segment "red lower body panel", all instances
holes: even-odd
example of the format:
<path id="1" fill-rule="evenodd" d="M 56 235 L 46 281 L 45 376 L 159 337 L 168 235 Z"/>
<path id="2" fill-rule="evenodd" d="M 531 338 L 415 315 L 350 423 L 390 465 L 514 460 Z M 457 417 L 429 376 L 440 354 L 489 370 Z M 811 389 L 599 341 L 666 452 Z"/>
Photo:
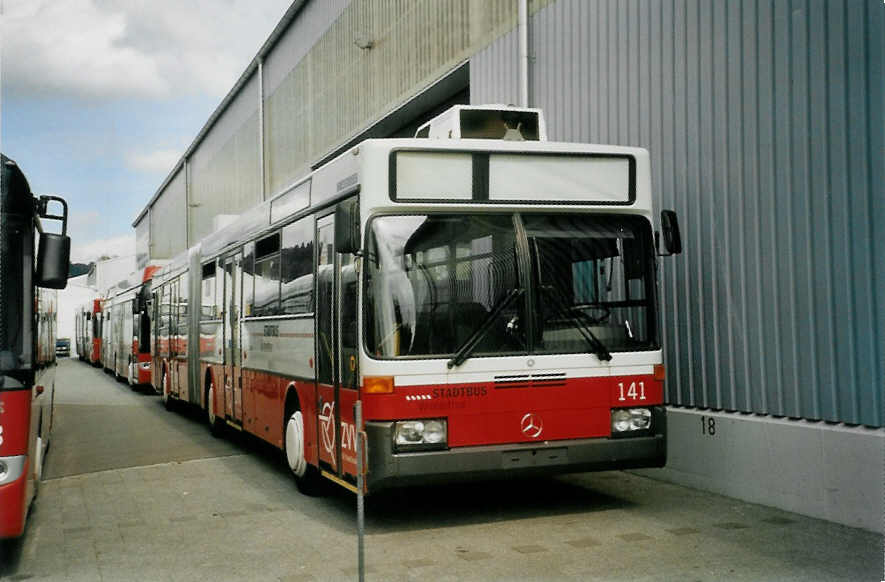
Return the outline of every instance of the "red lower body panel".
<path id="1" fill-rule="evenodd" d="M 443 418 L 448 421 L 448 447 L 456 447 L 608 437 L 611 432 L 611 409 L 623 407 L 647 407 L 663 403 L 663 383 L 649 375 L 635 376 L 611 376 L 567 379 L 535 385 L 487 382 L 451 385 L 437 385 L 397 387 L 392 394 L 363 396 L 366 420 L 385 420 Z"/>
<path id="2" fill-rule="evenodd" d="M 18 480 L 0 487 L 0 539 L 18 537 L 23 533 L 27 508 L 26 492 L 27 488 L 27 479 L 31 468 L 27 461 L 23 473 Z"/>

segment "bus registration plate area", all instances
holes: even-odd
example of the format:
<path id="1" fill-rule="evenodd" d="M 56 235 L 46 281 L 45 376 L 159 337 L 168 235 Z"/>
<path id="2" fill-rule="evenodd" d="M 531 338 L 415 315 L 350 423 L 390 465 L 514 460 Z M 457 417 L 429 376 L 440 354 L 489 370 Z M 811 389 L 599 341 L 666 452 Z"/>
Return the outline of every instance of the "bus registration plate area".
<path id="1" fill-rule="evenodd" d="M 502 468 L 513 468 L 536 467 L 560 465 L 568 463 L 568 452 L 566 447 L 559 447 L 555 448 L 547 448 L 524 450 L 510 451 L 502 453 Z"/>

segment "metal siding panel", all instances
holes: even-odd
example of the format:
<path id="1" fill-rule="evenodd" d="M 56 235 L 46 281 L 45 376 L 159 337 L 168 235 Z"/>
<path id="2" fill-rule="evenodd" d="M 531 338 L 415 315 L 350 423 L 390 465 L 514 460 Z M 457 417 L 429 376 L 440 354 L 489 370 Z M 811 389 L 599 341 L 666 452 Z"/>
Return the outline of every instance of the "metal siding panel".
<path id="1" fill-rule="evenodd" d="M 350 0 L 323 0 L 321 1 L 308 1 L 293 23 L 279 39 L 273 49 L 268 55 L 263 66 L 265 89 L 267 94 L 274 92 L 296 64 L 300 61 L 323 34 L 340 15 Z"/>
<path id="2" fill-rule="evenodd" d="M 808 101 L 809 95 L 808 77 L 807 8 L 804 0 L 793 0 L 791 16 L 791 102 L 790 107 L 791 149 L 790 176 L 794 202 L 792 213 L 794 227 L 792 235 L 794 281 L 792 302 L 796 305 L 796 317 L 793 323 L 795 343 L 797 384 L 792 398 L 797 416 L 808 418 L 820 418 L 820 411 L 816 401 L 818 389 L 814 336 L 816 312 L 813 308 L 813 290 L 811 278 L 811 258 L 813 254 L 811 247 L 810 210 Z"/>
<path id="3" fill-rule="evenodd" d="M 470 102 L 474 104 L 494 103 L 517 104 L 519 99 L 518 31 L 514 29 L 470 58 Z"/>
<path id="4" fill-rule="evenodd" d="M 265 127 L 267 192 L 270 196 L 279 192 L 308 171 L 312 164 L 406 101 L 515 25 L 516 5 L 508 0 L 425 0 L 395 4 L 370 0 L 353 0 L 342 9 L 339 16 L 324 29 L 310 48 L 287 59 L 274 60 L 276 47 L 267 58 L 268 68 L 277 84 L 269 83 L 265 101 L 267 116 Z M 372 48 L 358 48 L 356 40 L 372 41 Z M 291 34 L 297 34 L 297 19 Z"/>
<path id="5" fill-rule="evenodd" d="M 856 325 L 854 329 L 856 349 L 853 353 L 858 371 L 857 394 L 858 423 L 871 424 L 882 414 L 881 397 L 883 382 L 875 377 L 876 343 L 873 279 L 873 232 L 869 217 L 870 203 L 873 193 L 869 179 L 871 158 L 868 128 L 869 121 L 868 96 L 871 80 L 867 75 L 868 56 L 866 43 L 870 14 L 852 5 L 846 12 L 847 62 L 845 68 L 848 78 L 848 107 L 851 114 L 848 119 L 849 143 L 849 168 L 851 199 L 849 208 L 851 228 L 851 273 L 869 275 L 853 277 L 853 292 L 852 301 Z M 875 163 L 882 164 L 881 149 Z M 880 185 L 877 195 L 882 196 L 885 191 Z"/>
<path id="6" fill-rule="evenodd" d="M 743 171 L 744 227 L 735 234 L 743 238 L 744 250 L 749 266 L 744 272 L 741 284 L 747 307 L 747 314 L 742 323 L 746 348 L 745 358 L 747 371 L 746 384 L 747 400 L 742 410 L 767 411 L 765 362 L 767 357 L 764 341 L 764 314 L 765 296 L 762 290 L 762 259 L 761 255 L 763 220 L 760 180 L 759 129 L 759 46 L 760 32 L 757 22 L 757 0 L 742 0 L 742 26 L 736 31 L 743 40 L 743 48 L 740 56 L 742 63 L 742 82 L 740 98 L 743 105 L 740 115 L 743 136 L 744 164 Z"/>
<path id="7" fill-rule="evenodd" d="M 827 88 L 827 66 L 811 65 L 816 62 L 826 64 L 826 0 L 812 0 L 809 4 L 808 74 L 809 92 L 808 116 L 809 122 L 809 162 L 810 231 L 819 244 L 808 248 L 809 257 L 814 256 L 813 247 L 823 265 L 832 265 L 832 232 L 829 216 L 829 182 L 827 119 L 828 115 L 826 95 Z M 832 286 L 828 268 L 812 268 L 811 281 L 816 329 L 826 329 L 824 333 L 813 333 L 813 343 L 817 372 L 813 398 L 819 417 L 829 420 L 836 419 L 835 393 L 838 383 L 835 366 L 836 353 L 832 330 L 833 323 Z"/>
<path id="8" fill-rule="evenodd" d="M 187 248 L 186 233 L 186 187 L 183 167 L 175 175 L 154 203 L 149 213 L 150 221 L 150 243 L 151 247 L 150 256 L 155 259 L 170 259 Z"/>
<path id="9" fill-rule="evenodd" d="M 136 268 L 141 269 L 148 265 L 150 253 L 150 221 L 147 213 L 135 226 L 136 240 Z"/>
<path id="10" fill-rule="evenodd" d="M 819 0 L 732 0 L 726 3 L 674 0 L 652 3 L 558 0 L 532 16 L 530 25 L 533 60 L 530 71 L 532 104 L 546 110 L 550 138 L 649 146 L 657 202 L 680 213 L 687 247 L 681 257 L 663 260 L 661 291 L 670 403 L 882 426 L 883 306 L 883 254 L 874 252 L 873 233 L 883 229 L 883 171 L 881 161 L 883 137 L 883 14 L 870 6 L 858 11 L 850 3 Z M 486 67 L 476 67 L 470 85 L 507 82 Z M 510 49 L 500 40 L 488 48 L 482 59 Z"/>
<path id="11" fill-rule="evenodd" d="M 220 214 L 239 214 L 261 201 L 261 190 L 259 116 L 259 90 L 257 73 L 243 87 L 191 155 L 189 159 L 189 224 L 190 244 L 194 244 L 212 231 L 213 219 Z"/>
<path id="12" fill-rule="evenodd" d="M 870 164 L 869 182 L 871 232 L 881 233 L 885 227 L 885 196 L 881 195 L 885 187 L 885 164 L 881 163 L 885 150 L 885 11 L 870 3 L 866 3 L 868 27 L 866 33 L 868 57 L 867 70 L 870 80 L 870 88 L 868 95 L 870 116 L 868 125 L 870 150 L 873 154 L 873 161 L 878 154 L 879 163 Z M 879 388 L 885 381 L 885 297 L 882 292 L 885 288 L 885 254 L 880 244 L 877 252 L 873 252 L 873 285 L 877 293 L 872 294 L 875 306 L 874 345 L 878 357 L 874 357 L 875 375 Z M 874 399 L 878 399 L 876 405 L 871 407 L 873 412 L 871 425 L 882 424 L 885 414 L 882 391 L 875 385 L 869 387 Z M 875 411 L 880 411 L 880 417 L 876 418 Z"/>
<path id="13" fill-rule="evenodd" d="M 834 308 L 835 316 L 832 322 L 834 339 L 841 355 L 836 361 L 837 376 L 842 387 L 836 394 L 835 409 L 839 418 L 857 418 L 856 397 L 850 393 L 858 380 L 853 355 L 854 351 L 851 315 L 851 282 L 852 278 L 849 246 L 850 226 L 847 209 L 850 202 L 847 123 L 848 114 L 846 98 L 848 88 L 845 75 L 839 72 L 846 61 L 844 23 L 845 5 L 838 3 L 829 3 L 827 14 L 829 23 L 827 48 L 829 54 L 828 71 L 831 72 L 828 84 L 828 98 L 831 109 L 829 132 L 830 168 L 830 189 L 832 200 L 830 207 L 831 222 L 833 226 L 832 237 L 833 261 L 830 266 L 832 279 L 834 283 Z"/>

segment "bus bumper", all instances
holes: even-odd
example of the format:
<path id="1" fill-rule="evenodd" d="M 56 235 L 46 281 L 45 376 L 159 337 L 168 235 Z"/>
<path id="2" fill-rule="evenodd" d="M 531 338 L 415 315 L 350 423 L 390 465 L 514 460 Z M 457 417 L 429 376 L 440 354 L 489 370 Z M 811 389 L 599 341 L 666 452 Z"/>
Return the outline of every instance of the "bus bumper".
<path id="1" fill-rule="evenodd" d="M 27 478 L 29 466 L 26 457 L 22 456 L 15 457 L 0 457 L 7 467 L 16 473 L 7 475 L 0 485 L 0 540 L 18 537 L 23 533 L 27 509 L 26 502 Z"/>
<path id="2" fill-rule="evenodd" d="M 653 432 L 635 436 L 615 438 L 596 438 L 486 446 L 461 447 L 438 451 L 399 453 L 393 452 L 393 422 L 366 422 L 368 449 L 368 461 L 367 490 L 373 492 L 392 487 L 544 475 L 564 473 L 655 467 L 663 467 L 666 462 L 666 412 L 663 406 L 654 406 L 653 411 Z"/>

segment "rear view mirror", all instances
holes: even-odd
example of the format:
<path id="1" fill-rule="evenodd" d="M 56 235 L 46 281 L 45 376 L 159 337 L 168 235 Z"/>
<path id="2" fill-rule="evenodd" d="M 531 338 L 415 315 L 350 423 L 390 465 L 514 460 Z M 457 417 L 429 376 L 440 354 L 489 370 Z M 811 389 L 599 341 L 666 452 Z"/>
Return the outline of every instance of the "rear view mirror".
<path id="1" fill-rule="evenodd" d="M 337 206 L 335 212 L 335 251 L 339 253 L 358 253 L 360 249 L 360 220 L 358 199 L 354 198 L 341 203 Z"/>
<path id="2" fill-rule="evenodd" d="M 42 232 L 39 237 L 39 244 L 35 277 L 35 284 L 40 287 L 55 289 L 65 289 L 67 282 L 69 269 L 70 249 L 70 238 L 64 235 Z"/>
<path id="3" fill-rule="evenodd" d="M 669 255 L 680 254 L 682 250 L 681 236 L 677 216 L 674 210 L 663 210 L 661 213 L 661 222 L 664 246 L 665 249 Z"/>
<path id="4" fill-rule="evenodd" d="M 61 234 L 50 233 L 41 230 L 39 238 L 35 276 L 35 284 L 40 287 L 56 289 L 65 289 L 67 282 L 70 264 L 70 239 L 66 234 L 67 215 L 68 211 L 66 202 L 61 198 L 54 196 L 41 196 L 37 202 L 38 215 L 42 218 L 61 221 Z M 49 214 L 48 206 L 51 201 L 61 202 L 63 212 L 60 216 Z"/>

